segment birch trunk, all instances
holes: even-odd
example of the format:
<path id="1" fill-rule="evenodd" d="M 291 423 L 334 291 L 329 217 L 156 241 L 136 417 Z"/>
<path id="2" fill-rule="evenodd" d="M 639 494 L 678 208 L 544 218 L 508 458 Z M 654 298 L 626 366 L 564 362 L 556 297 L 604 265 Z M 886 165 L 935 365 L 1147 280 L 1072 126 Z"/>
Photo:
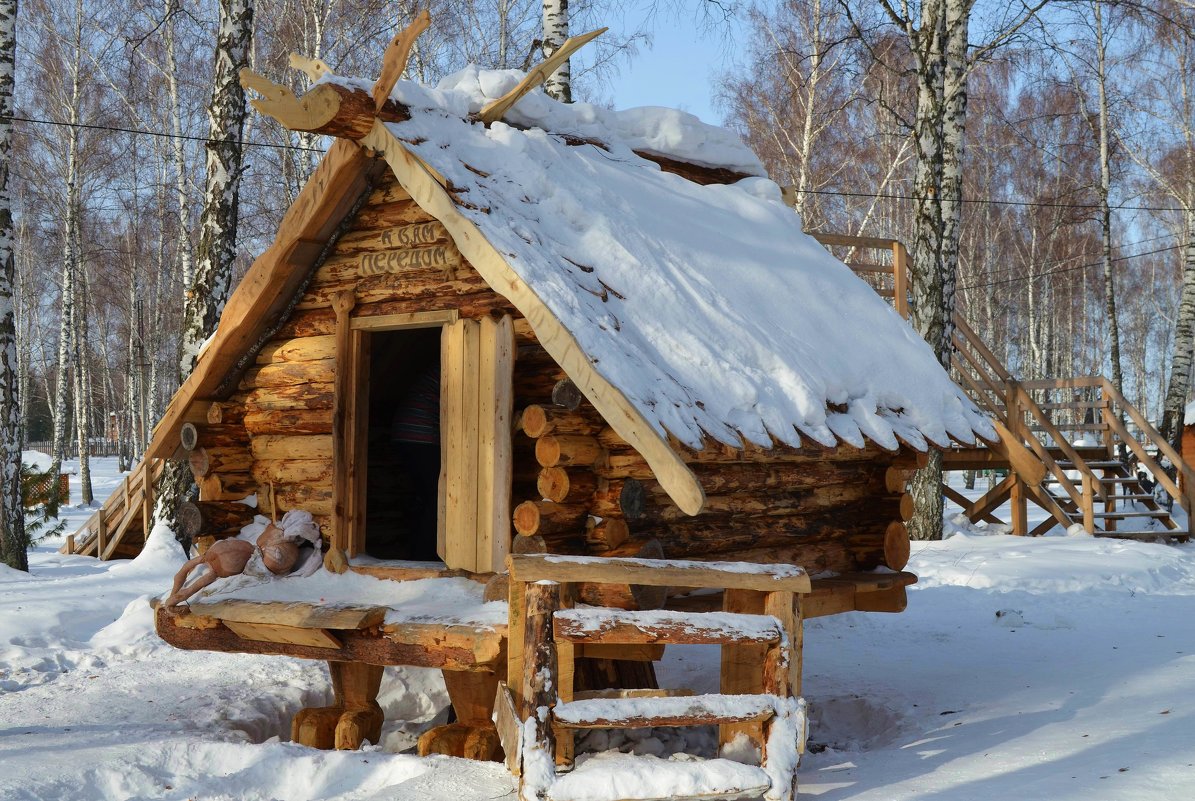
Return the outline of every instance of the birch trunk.
<path id="1" fill-rule="evenodd" d="M 543 28 L 543 41 L 542 48 L 544 59 L 548 58 L 569 38 L 569 13 L 568 0 L 542 0 Z M 561 102 L 572 103 L 570 63 L 567 61 L 544 82 L 544 91 L 551 97 Z"/>
<path id="2" fill-rule="evenodd" d="M 1098 188 L 1102 243 L 1104 307 L 1109 333 L 1110 358 L 1112 383 L 1123 396 L 1123 380 L 1120 350 L 1120 337 L 1113 270 L 1110 197 L 1109 111 L 1107 92 L 1106 45 L 1103 28 L 1102 3 L 1092 3 L 1095 27 L 1098 104 L 1098 135 L 1100 159 L 1100 183 Z"/>
<path id="3" fill-rule="evenodd" d="M 1195 207 L 1187 210 L 1187 240 L 1180 300 L 1174 334 L 1172 365 L 1169 383 L 1166 390 L 1164 408 L 1160 429 L 1160 433 L 1180 452 L 1186 400 L 1191 384 L 1193 336 L 1195 332 Z"/>
<path id="4" fill-rule="evenodd" d="M 91 410 L 92 398 L 89 360 L 87 356 L 87 330 L 88 326 L 87 311 L 88 284 L 85 272 L 81 269 L 75 280 L 80 290 L 76 298 L 72 323 L 72 347 L 74 354 L 75 372 L 74 405 L 79 466 L 79 480 L 82 504 L 89 505 L 94 501 L 90 474 Z M 76 240 L 76 253 L 81 252 L 80 243 Z"/>
<path id="5" fill-rule="evenodd" d="M 28 571 L 27 543 L 20 487 L 22 433 L 21 428 L 21 408 L 18 384 L 15 308 L 15 269 L 12 203 L 9 176 L 14 100 L 17 0 L 0 0 L 0 489 L 0 562 L 19 570 Z"/>
<path id="6" fill-rule="evenodd" d="M 935 0 L 923 3 L 920 29 L 911 37 L 917 61 L 918 94 L 914 135 L 917 157 L 914 183 L 915 207 L 911 321 L 945 367 L 949 369 L 953 328 L 952 317 L 957 270 L 961 212 L 962 172 L 966 107 L 968 8 L 961 0 Z M 931 451 L 929 466 L 915 473 L 909 487 L 917 508 L 909 523 L 910 537 L 921 540 L 942 538 L 942 459 L 940 451 Z"/>
<path id="7" fill-rule="evenodd" d="M 246 111 L 245 96 L 238 79 L 238 71 L 247 66 L 252 39 L 253 7 L 251 0 L 220 0 L 212 97 L 209 109 L 210 124 L 204 205 L 200 223 L 200 235 L 195 280 L 185 298 L 179 381 L 185 380 L 195 366 L 202 343 L 214 330 L 229 295 L 236 252 L 240 176 L 242 172 L 242 136 Z M 175 512 L 191 486 L 189 471 L 180 462 L 169 462 L 163 473 L 155 517 L 175 528 Z"/>
<path id="8" fill-rule="evenodd" d="M 82 18 L 80 4 L 76 3 L 74 38 L 75 59 L 68 67 L 71 71 L 71 89 L 68 112 L 67 192 L 63 237 L 62 281 L 58 353 L 58 368 L 53 417 L 54 430 L 52 472 L 57 473 L 65 456 L 68 437 L 68 393 L 75 365 L 72 345 L 78 254 L 77 249 L 78 239 L 79 189 L 78 185 L 79 133 L 78 129 L 81 86 Z"/>

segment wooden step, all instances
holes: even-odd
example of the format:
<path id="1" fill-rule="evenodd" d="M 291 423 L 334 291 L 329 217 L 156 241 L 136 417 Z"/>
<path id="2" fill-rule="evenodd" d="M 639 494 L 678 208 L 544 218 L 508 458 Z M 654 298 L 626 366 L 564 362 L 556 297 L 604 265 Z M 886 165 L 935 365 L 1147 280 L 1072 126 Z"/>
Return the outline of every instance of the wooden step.
<path id="1" fill-rule="evenodd" d="M 708 694 L 684 697 L 591 699 L 557 704 L 553 711 L 554 722 L 561 727 L 574 729 L 621 728 L 645 728 L 661 726 L 691 726 L 749 722 L 766 720 L 775 714 L 778 699 L 771 695 L 761 694 L 737 695 Z"/>
<path id="2" fill-rule="evenodd" d="M 634 611 L 596 607 L 580 607 L 559 611 L 553 616 L 554 638 L 573 642 L 643 644 L 652 643 L 693 644 L 769 644 L 779 642 L 783 635 L 780 621 L 772 616 L 720 612 L 690 613 L 664 610 Z"/>
<path id="3" fill-rule="evenodd" d="M 1107 500 L 1112 500 L 1153 501 L 1155 497 L 1151 494 L 1111 494 L 1107 496 Z"/>
<path id="4" fill-rule="evenodd" d="M 680 799 L 696 799 L 700 801 L 759 798 L 771 789 L 771 780 L 762 768 L 723 759 L 673 761 L 621 754 L 603 754 L 580 762 L 573 771 L 559 776 L 547 791 L 549 801 L 594 801 L 676 801 Z"/>
<path id="5" fill-rule="evenodd" d="M 1106 469 L 1117 468 L 1125 468 L 1124 463 L 1115 460 L 1085 461 L 1086 466 L 1090 468 Z M 1057 461 L 1059 466 L 1065 469 L 1074 469 L 1074 463 L 1068 460 Z"/>
<path id="6" fill-rule="evenodd" d="M 1150 531 L 1144 531 L 1098 530 L 1093 532 L 1093 536 L 1104 538 L 1110 538 L 1140 540 L 1154 540 L 1160 538 L 1185 538 L 1189 535 L 1182 531 L 1159 529 Z"/>
<path id="7" fill-rule="evenodd" d="M 1146 511 L 1096 512 L 1092 515 L 1096 518 L 1122 518 L 1143 517 L 1158 518 L 1169 517 L 1169 513 L 1163 510 L 1148 510 Z"/>

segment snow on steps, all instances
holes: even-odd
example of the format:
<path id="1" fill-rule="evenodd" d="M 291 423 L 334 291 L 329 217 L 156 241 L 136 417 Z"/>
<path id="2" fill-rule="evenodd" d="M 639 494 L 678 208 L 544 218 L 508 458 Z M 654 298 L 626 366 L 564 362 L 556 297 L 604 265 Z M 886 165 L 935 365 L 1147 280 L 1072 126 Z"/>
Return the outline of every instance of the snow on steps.
<path id="1" fill-rule="evenodd" d="M 763 769 L 725 759 L 678 761 L 623 754 L 601 754 L 580 762 L 572 772 L 559 777 L 551 787 L 547 797 L 553 801 L 674 801 L 678 799 L 698 799 L 702 800 L 759 798 L 771 788 L 771 780 Z"/>
<path id="2" fill-rule="evenodd" d="M 777 696 L 762 694 L 735 695 L 715 694 L 645 698 L 597 698 L 558 704 L 553 711 L 556 724 L 568 728 L 643 728 L 661 726 L 689 726 L 747 722 L 764 720 L 774 715 L 779 703 Z"/>
<path id="3" fill-rule="evenodd" d="M 780 622 L 773 616 L 721 612 L 695 613 L 664 610 L 632 611 L 600 607 L 580 607 L 557 612 L 553 617 L 555 638 L 568 641 L 638 643 L 663 641 L 690 644 L 769 644 L 779 642 L 783 636 Z"/>

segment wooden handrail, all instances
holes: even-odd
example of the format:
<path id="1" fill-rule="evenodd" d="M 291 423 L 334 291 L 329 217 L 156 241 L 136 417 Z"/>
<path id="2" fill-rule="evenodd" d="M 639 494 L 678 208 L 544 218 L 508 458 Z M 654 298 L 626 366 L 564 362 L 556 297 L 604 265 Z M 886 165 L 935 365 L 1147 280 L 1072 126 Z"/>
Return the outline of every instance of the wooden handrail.
<path id="1" fill-rule="evenodd" d="M 1011 381 L 1015 378 L 1006 370 L 1002 363 L 987 347 L 961 316 L 956 312 L 953 316 L 953 323 L 957 332 L 961 333 L 964 337 L 988 365 L 991 370 L 1004 381 Z"/>
<path id="2" fill-rule="evenodd" d="M 1169 443 L 1135 407 L 1131 405 L 1108 379 L 1101 377 L 1101 387 L 1105 394 L 1126 413 L 1143 434 L 1158 448 L 1159 452 L 1167 457 L 1177 472 L 1181 473 L 1186 486 L 1195 488 L 1195 473 Z M 1117 415 L 1109 414 L 1107 421 L 1110 426 L 1134 451 L 1138 458 L 1164 487 L 1173 498 L 1178 501 L 1184 510 L 1190 512 L 1190 503 L 1186 496 L 1161 468 L 1136 441 L 1129 433 Z"/>
<path id="3" fill-rule="evenodd" d="M 1055 444 L 1073 464 L 1074 469 L 1086 474 L 1090 474 L 1091 470 L 1081 456 L 1071 445 L 1029 394 L 1025 391 L 1022 385 L 1018 385 L 1016 389 L 1018 400 L 1037 420 L 1047 434 L 1054 440 Z M 1102 500 L 1106 500 L 1107 490 L 1101 485 L 1096 488 L 1096 492 Z M 1058 465 L 1046 451 L 1048 460 L 1047 465 L 1053 471 L 1058 470 Z M 1064 471 L 1055 474 L 1055 478 L 1061 482 L 1065 475 Z M 1076 502 L 1080 507 L 1084 504 Z"/>
<path id="4" fill-rule="evenodd" d="M 883 249 L 889 249 L 898 244 L 899 240 L 883 238 L 824 233 L 812 233 L 811 236 L 823 245 Z"/>
<path id="5" fill-rule="evenodd" d="M 1004 384 L 992 376 L 983 366 L 984 359 L 975 357 L 962 341 L 955 337 L 954 342 L 956 351 L 961 354 L 974 370 L 977 376 L 988 386 L 990 391 L 998 397 L 1002 397 L 1005 390 Z M 1004 382 L 1011 381 L 1007 377 Z"/>
<path id="6" fill-rule="evenodd" d="M 1047 379 L 1025 380 L 1020 382 L 1025 389 L 1051 389 L 1068 388 L 1072 389 L 1091 388 L 1098 388 L 1105 379 L 1101 376 L 1084 376 L 1060 379 Z"/>

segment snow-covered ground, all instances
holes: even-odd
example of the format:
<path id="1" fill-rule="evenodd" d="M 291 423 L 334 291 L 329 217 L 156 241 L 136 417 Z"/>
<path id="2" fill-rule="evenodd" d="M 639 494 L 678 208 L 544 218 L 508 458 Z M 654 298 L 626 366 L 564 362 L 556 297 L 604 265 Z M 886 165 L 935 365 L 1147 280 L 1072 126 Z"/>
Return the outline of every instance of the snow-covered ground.
<path id="1" fill-rule="evenodd" d="M 914 547 L 910 569 L 921 576 L 903 615 L 852 614 L 811 621 L 807 626 L 805 688 L 812 716 L 811 747 L 799 770 L 803 798 L 968 801 L 992 798 L 1107 801 L 1195 798 L 1195 545 L 1173 546 L 1061 536 L 1030 540 L 974 533 Z M 429 725 L 447 702 L 438 675 L 428 671 L 389 669 L 381 698 L 390 719 L 380 748 L 361 752 L 322 753 L 287 743 L 289 717 L 302 706 L 324 702 L 328 681 L 323 665 L 281 658 L 177 651 L 155 637 L 147 598 L 165 589 L 183 556 L 170 539 L 158 531 L 140 559 L 119 564 L 58 555 L 53 540 L 33 552 L 31 576 L 0 568 L 0 799 L 107 801 L 130 799 L 437 800 L 512 798 L 512 782 L 500 765 L 406 755 L 418 727 Z M 713 691 L 716 650 L 694 646 L 672 649 L 660 672 L 663 684 Z M 118 481 L 111 460 L 96 460 L 97 483 Z"/>

